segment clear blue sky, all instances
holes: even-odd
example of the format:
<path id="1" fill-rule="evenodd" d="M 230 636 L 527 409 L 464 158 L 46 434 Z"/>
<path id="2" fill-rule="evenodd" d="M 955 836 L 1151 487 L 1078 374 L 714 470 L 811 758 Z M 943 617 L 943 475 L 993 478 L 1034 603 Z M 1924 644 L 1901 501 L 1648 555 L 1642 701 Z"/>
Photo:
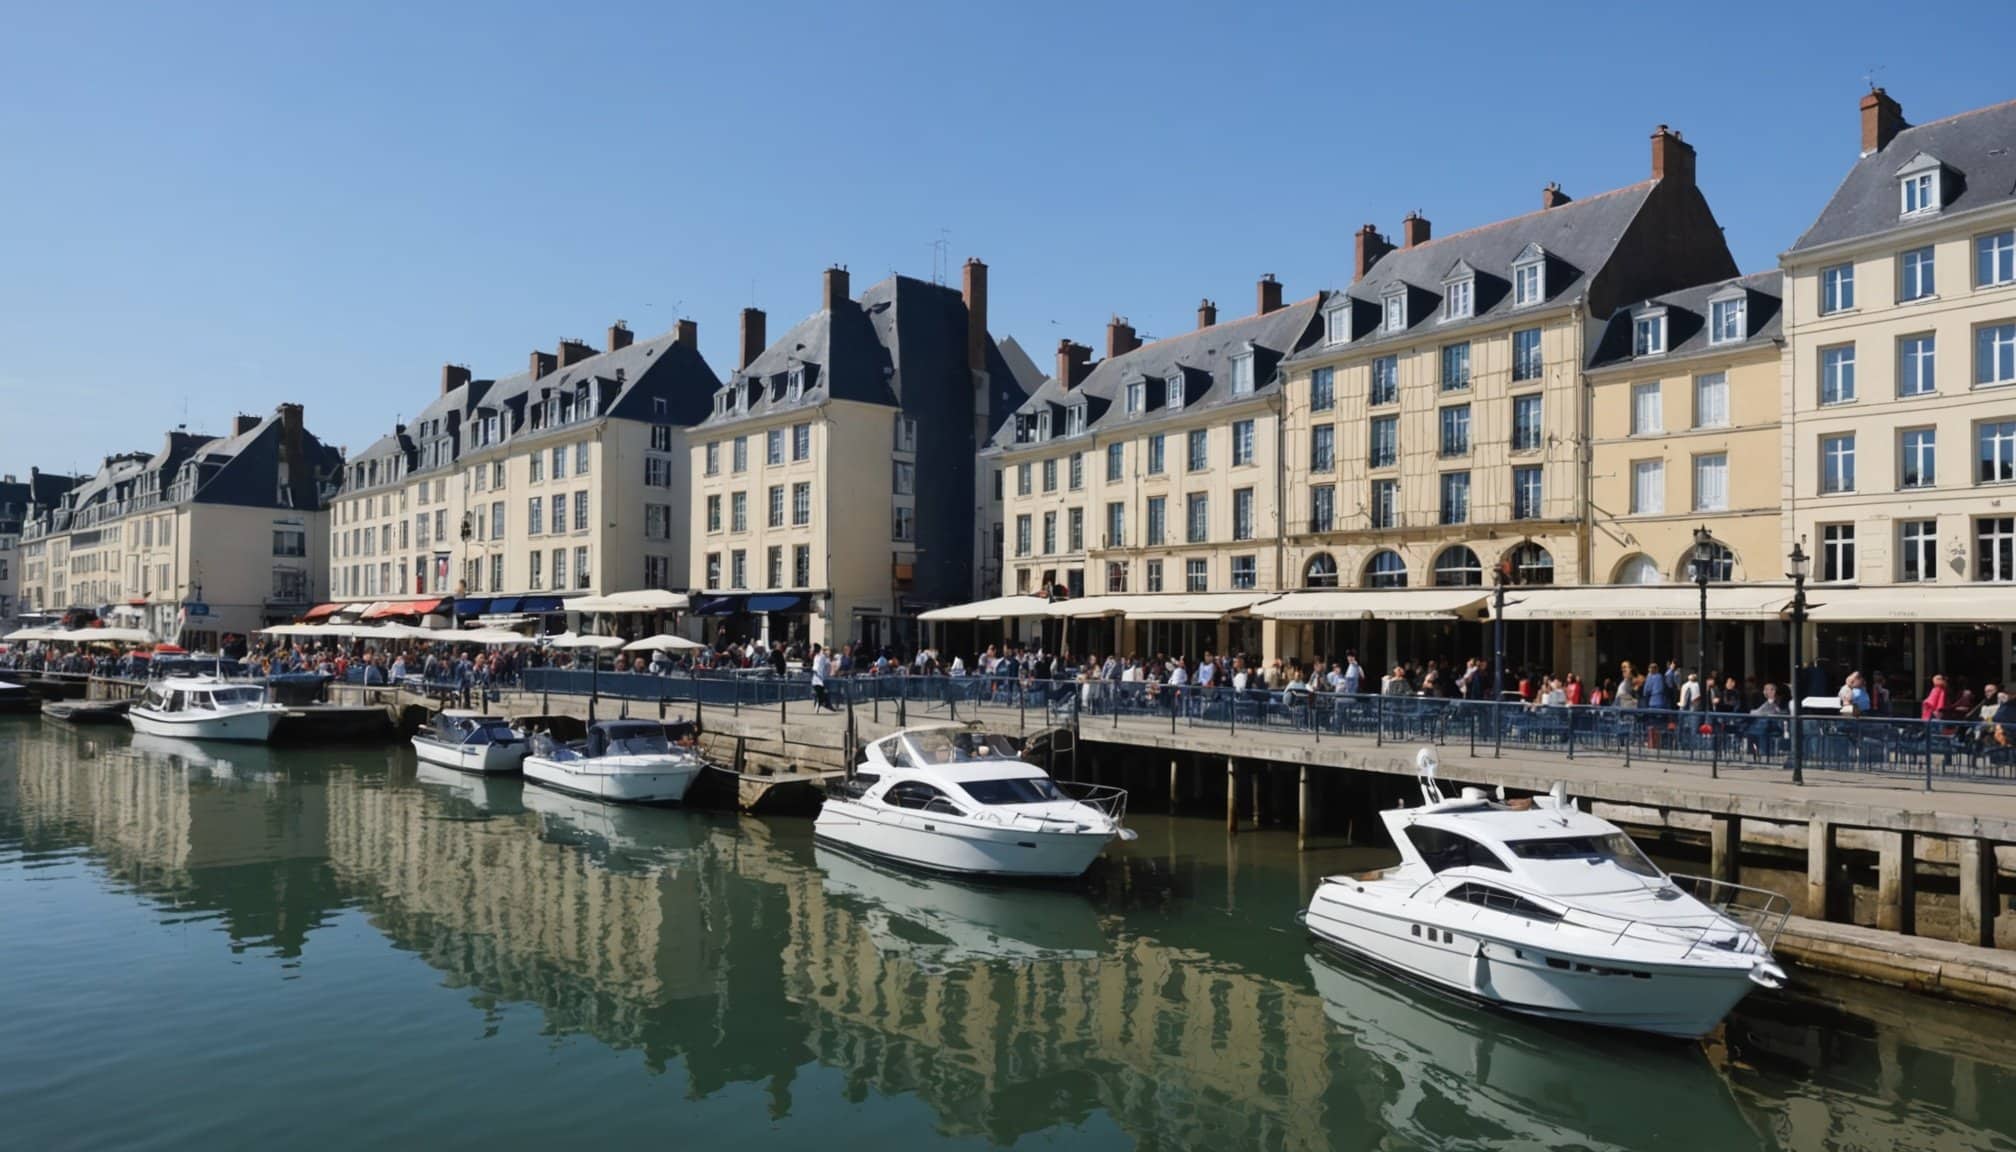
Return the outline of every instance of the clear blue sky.
<path id="1" fill-rule="evenodd" d="M 668 4 L 4 4 L 0 20 L 0 470 L 91 468 L 107 451 L 156 448 L 167 428 L 224 429 L 232 413 L 299 399 L 322 437 L 357 450 L 428 401 L 444 360 L 502 376 L 565 336 L 594 341 L 618 317 L 650 335 L 689 315 L 717 372 L 733 366 L 736 310 L 752 301 L 770 312 L 772 334 L 816 308 L 821 268 L 848 263 L 858 288 L 892 270 L 928 277 L 942 232 L 953 269 L 970 254 L 990 262 L 995 333 L 1016 336 L 1045 366 L 1060 336 L 1099 344 L 1108 313 L 1124 313 L 1148 336 L 1185 329 L 1206 294 L 1231 315 L 1251 309 L 1256 276 L 1274 271 L 1294 298 L 1347 281 L 1352 231 L 1369 221 L 1391 234 L 1417 208 L 1443 233 L 1533 209 L 1549 179 L 1582 196 L 1647 176 L 1650 129 L 1670 122 L 1700 149 L 1700 179 L 1744 270 L 1768 267 L 1817 211 L 1857 153 L 1857 102 L 1871 68 L 1916 122 L 2016 97 L 2016 83 L 1980 47 L 2016 41 L 2016 4 L 1744 6 L 1364 5 L 721 4 L 681 11 Z"/>

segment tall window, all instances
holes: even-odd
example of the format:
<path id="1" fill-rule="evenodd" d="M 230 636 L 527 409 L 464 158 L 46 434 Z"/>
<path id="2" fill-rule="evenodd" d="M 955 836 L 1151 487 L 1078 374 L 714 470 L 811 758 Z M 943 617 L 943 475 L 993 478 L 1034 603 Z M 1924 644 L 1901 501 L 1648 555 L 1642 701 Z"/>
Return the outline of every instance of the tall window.
<path id="1" fill-rule="evenodd" d="M 1364 583 L 1369 588 L 1401 588 L 1407 585 L 1407 574 L 1404 560 L 1398 553 L 1391 550 L 1382 550 L 1374 555 L 1367 564 Z"/>
<path id="2" fill-rule="evenodd" d="M 1441 473 L 1439 487 L 1439 522 L 1444 525 L 1453 525 L 1467 523 L 1469 518 L 1470 487 L 1470 474 L 1466 471 Z"/>
<path id="3" fill-rule="evenodd" d="M 1900 338 L 1898 344 L 1897 390 L 1900 397 L 1932 394 L 1936 389 L 1935 367 L 1936 355 L 1936 339 L 1933 333 L 1922 333 Z"/>
<path id="4" fill-rule="evenodd" d="M 1377 529 L 1390 529 L 1398 526 L 1398 481 L 1390 479 L 1372 480 L 1368 512 L 1371 527 Z"/>
<path id="5" fill-rule="evenodd" d="M 550 498 L 551 512 L 551 530 L 555 535 L 567 532 L 567 519 L 568 495 L 564 493 L 556 493 Z M 557 579 L 564 579 L 565 571 L 563 565 L 556 565 L 555 575 Z M 439 525 L 437 520 L 437 539 Z"/>
<path id="6" fill-rule="evenodd" d="M 809 545 L 801 544 L 793 546 L 793 586 L 802 588 L 811 587 L 811 549 Z"/>
<path id="7" fill-rule="evenodd" d="M 1106 481 L 1111 482 L 1118 482 L 1123 479 L 1124 471 L 1124 443 L 1116 442 L 1109 445 L 1106 451 Z"/>
<path id="8" fill-rule="evenodd" d="M 892 508 L 892 541 L 915 541 L 915 508 L 899 505 Z"/>
<path id="9" fill-rule="evenodd" d="M 1851 492 L 1855 490 L 1855 439 L 1853 434 L 1840 434 L 1820 437 L 1821 477 L 1820 491 L 1824 494 Z"/>
<path id="10" fill-rule="evenodd" d="M 1468 404 L 1444 406 L 1440 411 L 1440 454 L 1445 457 L 1464 455 L 1470 451 L 1470 408 Z"/>
<path id="11" fill-rule="evenodd" d="M 1242 541 L 1254 539 L 1254 488 L 1239 488 L 1233 492 L 1233 539 Z"/>
<path id="12" fill-rule="evenodd" d="M 1250 395 L 1255 390 L 1255 368 L 1254 359 L 1251 353 L 1235 357 L 1232 361 L 1232 395 Z"/>
<path id="13" fill-rule="evenodd" d="M 1189 432 L 1187 438 L 1188 471 L 1204 470 L 1208 464 L 1208 432 L 1204 429 L 1197 429 Z"/>
<path id="14" fill-rule="evenodd" d="M 1936 483 L 1936 430 L 1932 428 L 1904 429 L 1899 435 L 1899 460 L 1900 464 L 1899 487 L 1908 489 L 1933 487 Z"/>
<path id="15" fill-rule="evenodd" d="M 1083 472 L 1083 452 L 1074 452 L 1068 459 L 1068 491 L 1082 491 L 1084 481 Z"/>
<path id="16" fill-rule="evenodd" d="M 1537 260 L 1514 267 L 1514 307 L 1523 307 L 1538 303 L 1544 297 L 1544 262 Z"/>
<path id="17" fill-rule="evenodd" d="M 1160 495 L 1148 497 L 1146 504 L 1146 545 L 1157 546 L 1164 544 L 1166 537 L 1166 511 L 1167 497 Z"/>
<path id="18" fill-rule="evenodd" d="M 1190 494 L 1187 498 L 1187 529 L 1186 540 L 1190 543 L 1202 543 L 1208 541 L 1209 531 L 1209 500 L 1206 494 Z"/>
<path id="19" fill-rule="evenodd" d="M 1632 484 L 1630 510 L 1633 514 L 1644 515 L 1662 514 L 1664 510 L 1664 461 L 1655 459 L 1632 461 Z"/>
<path id="20" fill-rule="evenodd" d="M 1077 552 L 1084 550 L 1084 509 L 1076 507 L 1067 510 L 1067 533 L 1068 551 Z"/>
<path id="21" fill-rule="evenodd" d="M 2016 283 L 2016 230 L 2005 230 L 1976 238 L 1975 247 L 1975 283 L 1977 288 Z"/>
<path id="22" fill-rule="evenodd" d="M 1746 301 L 1743 297 L 1710 302 L 1710 344 L 1717 344 L 1741 341 L 1746 337 Z"/>
<path id="23" fill-rule="evenodd" d="M 1853 344 L 1821 349 L 1820 403 L 1824 405 L 1849 402 L 1856 398 L 1855 349 Z"/>
<path id="24" fill-rule="evenodd" d="M 1147 473 L 1151 475 L 1160 475 L 1165 473 L 1165 434 L 1157 433 L 1147 437 Z"/>
<path id="25" fill-rule="evenodd" d="M 1181 409 L 1184 405 L 1186 396 L 1185 379 L 1182 373 L 1178 371 L 1167 378 L 1164 384 L 1165 398 L 1164 407 L 1169 410 Z"/>
<path id="26" fill-rule="evenodd" d="M 2009 582 L 2016 579 L 2016 517 L 1978 517 L 1975 523 L 1976 533 L 1977 580 L 1985 582 Z"/>
<path id="27" fill-rule="evenodd" d="M 767 493 L 767 526 L 773 528 L 783 527 L 785 520 L 785 488 L 781 485 L 769 486 Z"/>
<path id="28" fill-rule="evenodd" d="M 1981 422 L 1977 427 L 1978 460 L 1977 480 L 1982 483 L 1989 483 L 2016 480 L 2016 421 Z"/>
<path id="29" fill-rule="evenodd" d="M 1049 493 L 1056 491 L 1058 484 L 1058 475 L 1057 460 L 1053 458 L 1042 461 L 1042 492 Z"/>
<path id="30" fill-rule="evenodd" d="M 1028 462 L 1022 462 L 1017 467 L 1017 489 L 1018 495 L 1027 496 L 1032 493 L 1032 465 Z"/>
<path id="31" fill-rule="evenodd" d="M 1315 412 L 1326 412 L 1334 409 L 1335 399 L 1334 368 L 1323 367 L 1313 370 L 1311 377 L 1311 409 Z"/>
<path id="32" fill-rule="evenodd" d="M 1924 582 L 1937 580 L 1937 520 L 1908 520 L 1899 522 L 1899 581 L 1904 582 Z"/>
<path id="33" fill-rule="evenodd" d="M 745 532 L 747 528 L 747 493 L 737 491 L 731 494 L 730 501 L 730 531 L 737 533 Z"/>
<path id="34" fill-rule="evenodd" d="M 811 423 L 800 423 L 793 426 L 792 431 L 792 460 L 797 461 L 802 461 L 810 459 Z"/>
<path id="35" fill-rule="evenodd" d="M 1512 450 L 1516 452 L 1537 450 L 1542 447 L 1543 439 L 1542 413 L 1542 396 L 1536 393 L 1513 397 Z"/>
<path id="36" fill-rule="evenodd" d="M 1234 466 L 1249 465 L 1255 461 L 1255 423 L 1251 418 L 1234 422 L 1231 429 L 1232 435 L 1232 462 Z"/>
<path id="37" fill-rule="evenodd" d="M 782 546 L 772 545 L 766 549 L 766 587 L 774 589 L 785 587 L 784 578 L 784 550 Z"/>
<path id="38" fill-rule="evenodd" d="M 1042 551 L 1043 555 L 1053 555 L 1056 551 L 1057 535 L 1056 512 L 1051 511 L 1043 513 L 1043 528 Z"/>
<path id="39" fill-rule="evenodd" d="M 1373 406 L 1395 403 L 1398 398 L 1398 377 L 1397 356 L 1390 355 L 1377 358 L 1371 363 L 1371 378 L 1368 403 Z"/>
<path id="40" fill-rule="evenodd" d="M 1513 468 L 1512 481 L 1512 515 L 1514 519 L 1536 519 L 1541 515 L 1543 469 L 1539 466 L 1526 465 Z"/>
<path id="41" fill-rule="evenodd" d="M 1370 420 L 1370 439 L 1368 453 L 1369 466 L 1373 468 L 1390 467 L 1397 463 L 1397 416 L 1380 416 Z"/>
<path id="42" fill-rule="evenodd" d="M 1124 411 L 1128 414 L 1138 414 L 1145 410 L 1145 399 L 1146 383 L 1144 379 L 1127 382 L 1124 388 Z"/>
<path id="43" fill-rule="evenodd" d="M 528 557 L 528 588 L 537 591 L 543 587 L 543 565 L 544 553 L 538 550 L 533 550 Z"/>
<path id="44" fill-rule="evenodd" d="M 1234 589 L 1251 589 L 1257 587 L 1257 558 L 1252 554 L 1232 556 L 1230 560 L 1230 568 L 1231 584 Z"/>
<path id="45" fill-rule="evenodd" d="M 1334 466 L 1334 454 L 1335 426 L 1326 423 L 1312 427 L 1311 434 L 1310 468 L 1312 472 L 1324 473 L 1331 471 Z"/>
<path id="46" fill-rule="evenodd" d="M 1335 526 L 1335 488 L 1327 484 L 1310 487 L 1310 516 L 1309 531 L 1319 533 L 1332 531 Z"/>
<path id="47" fill-rule="evenodd" d="M 792 498 L 793 502 L 792 521 L 793 525 L 802 526 L 810 523 L 811 513 L 811 484 L 807 482 L 798 482 L 793 485 Z"/>
<path id="48" fill-rule="evenodd" d="M 1855 308 L 1854 277 L 1854 268 L 1852 264 L 1842 264 L 1822 269 L 1821 273 L 1822 289 L 1821 311 L 1823 315 Z"/>
<path id="49" fill-rule="evenodd" d="M 1441 387 L 1443 391 L 1461 390 L 1470 387 L 1470 345 L 1467 341 L 1443 346 L 1441 350 Z"/>
<path id="50" fill-rule="evenodd" d="M 1387 332 L 1401 332 L 1408 326 L 1405 289 L 1390 293 L 1383 297 L 1383 329 Z"/>
<path id="51" fill-rule="evenodd" d="M 1106 591 L 1110 594 L 1126 593 L 1127 589 L 1128 565 L 1125 561 L 1114 561 L 1106 564 L 1107 576 L 1107 582 Z"/>
<path id="52" fill-rule="evenodd" d="M 1908 302 L 1929 297 L 1935 294 L 1934 249 L 1930 245 L 1901 253 L 1899 257 L 1899 273 L 1898 298 L 1900 302 Z"/>
<path id="53" fill-rule="evenodd" d="M 1830 524 L 1821 526 L 1821 579 L 1825 581 L 1851 581 L 1855 579 L 1856 566 L 1855 549 L 1855 526 L 1851 524 Z"/>
<path id="54" fill-rule="evenodd" d="M 1657 434 L 1663 431 L 1660 383 L 1656 381 L 1631 385 L 1631 435 Z"/>
<path id="55" fill-rule="evenodd" d="M 1112 548 L 1124 547 L 1126 542 L 1125 519 L 1125 504 L 1121 502 L 1109 502 L 1106 507 L 1106 537 L 1104 545 Z"/>
<path id="56" fill-rule="evenodd" d="M 1512 334 L 1512 384 L 1524 379 L 1540 379 L 1540 329 L 1521 329 Z"/>
<path id="57" fill-rule="evenodd" d="M 1164 576 L 1163 561 L 1159 559 L 1147 560 L 1144 567 L 1144 580 L 1145 592 L 1158 593 L 1164 591 Z"/>
<path id="58" fill-rule="evenodd" d="M 1016 518 L 1016 556 L 1028 556 L 1032 549 L 1032 517 L 1025 513 Z"/>
<path id="59" fill-rule="evenodd" d="M 1728 459 L 1726 453 L 1698 454 L 1694 459 L 1694 511 L 1725 511 L 1728 507 Z"/>
<path id="60" fill-rule="evenodd" d="M 741 473 L 746 471 L 748 466 L 748 452 L 746 436 L 736 436 L 732 442 L 731 461 L 731 470 L 735 473 Z M 556 465 L 554 472 L 556 479 L 560 475 L 561 469 Z"/>
<path id="61" fill-rule="evenodd" d="M 730 587 L 737 589 L 747 588 L 747 575 L 746 552 L 741 549 L 735 549 L 730 554 Z"/>
<path id="62" fill-rule="evenodd" d="M 1694 428 L 1726 427 L 1729 423 L 1729 397 L 1726 373 L 1718 372 L 1696 376 L 1694 383 Z"/>
<path id="63" fill-rule="evenodd" d="M 1201 559 L 1188 559 L 1186 563 L 1186 592 L 1204 592 L 1208 590 L 1208 561 Z"/>
<path id="64" fill-rule="evenodd" d="M 775 466 L 783 464 L 785 449 L 785 430 L 781 428 L 768 429 L 765 435 L 765 455 L 766 465 Z"/>
<path id="65" fill-rule="evenodd" d="M 1995 385 L 2016 382 L 2016 322 L 1982 326 L 1976 330 L 1976 360 L 1975 383 L 1979 385 Z"/>

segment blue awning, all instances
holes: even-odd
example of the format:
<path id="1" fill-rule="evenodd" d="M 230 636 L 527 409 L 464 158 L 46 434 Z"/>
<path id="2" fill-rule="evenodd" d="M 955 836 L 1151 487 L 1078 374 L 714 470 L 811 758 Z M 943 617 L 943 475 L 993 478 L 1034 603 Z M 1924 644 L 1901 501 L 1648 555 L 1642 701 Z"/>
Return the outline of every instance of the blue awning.
<path id="1" fill-rule="evenodd" d="M 730 616 L 742 611 L 743 596 L 720 596 L 703 601 L 693 609 L 692 614 L 698 616 Z"/>
<path id="2" fill-rule="evenodd" d="M 499 597 L 492 600 L 489 609 L 490 614 L 506 614 L 520 611 L 521 597 Z"/>
<path id="3" fill-rule="evenodd" d="M 749 596 L 745 610 L 752 613 L 780 614 L 789 613 L 801 613 L 807 610 L 806 596 L 800 594 L 766 594 Z"/>
<path id="4" fill-rule="evenodd" d="M 488 613 L 490 603 L 489 599 L 475 598 L 464 598 L 454 601 L 454 609 L 457 616 L 479 616 Z"/>
<path id="5" fill-rule="evenodd" d="M 552 613 L 562 611 L 562 598 L 555 596 L 527 596 L 520 598 L 517 610 L 522 613 L 535 614 Z"/>

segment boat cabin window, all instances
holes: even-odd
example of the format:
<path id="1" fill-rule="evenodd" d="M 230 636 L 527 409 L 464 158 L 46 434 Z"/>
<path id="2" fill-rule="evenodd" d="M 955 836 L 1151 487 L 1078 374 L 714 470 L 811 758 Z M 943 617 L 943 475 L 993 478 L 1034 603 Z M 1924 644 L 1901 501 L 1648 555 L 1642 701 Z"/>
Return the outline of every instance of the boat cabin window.
<path id="1" fill-rule="evenodd" d="M 1560 914 L 1531 901 L 1490 885 L 1469 882 L 1458 885 L 1445 894 L 1444 898 L 1515 915 L 1530 920 L 1546 923 L 1556 923 L 1562 919 Z"/>
<path id="2" fill-rule="evenodd" d="M 263 690 L 255 687 L 232 687 L 213 690 L 210 694 L 218 706 L 248 705 L 260 703 L 263 699 Z"/>
<path id="3" fill-rule="evenodd" d="M 185 693 L 179 690 L 169 692 L 165 711 L 172 712 L 179 712 L 184 710 L 185 704 Z"/>
<path id="4" fill-rule="evenodd" d="M 910 756 L 907 745 L 902 737 L 890 737 L 880 743 L 879 748 L 883 757 L 890 765 L 898 767 L 915 767 L 914 762 Z"/>
<path id="5" fill-rule="evenodd" d="M 949 730 L 931 730 L 909 734 L 907 740 L 915 754 L 911 766 L 937 765 L 1006 758 L 1013 759 L 1016 755 L 1013 745 L 1004 737 L 983 733 Z"/>
<path id="6" fill-rule="evenodd" d="M 880 775 L 871 773 L 856 772 L 853 776 L 827 784 L 827 793 L 846 799 L 859 800 L 880 781 Z"/>
<path id="7" fill-rule="evenodd" d="M 967 781 L 960 786 L 975 801 L 983 805 L 1032 804 L 1059 801 L 1067 799 L 1052 780 L 1046 777 L 1030 777 Z"/>
<path id="8" fill-rule="evenodd" d="M 633 724 L 629 725 L 600 725 L 590 730 L 588 740 L 588 753 L 591 757 L 662 754 L 670 750 L 662 728 L 656 725 Z"/>
<path id="9" fill-rule="evenodd" d="M 917 781 L 902 781 L 889 788 L 883 797 L 884 803 L 890 806 L 907 809 L 934 812 L 963 817 L 964 812 L 941 791 L 933 786 Z"/>
<path id="10" fill-rule="evenodd" d="M 1450 831 L 1414 823 L 1406 828 L 1406 834 L 1432 872 L 1439 873 L 1448 869 L 1467 866 L 1504 871 L 1510 870 L 1490 849 L 1467 837 Z"/>
<path id="11" fill-rule="evenodd" d="M 214 710 L 211 694 L 206 692 L 194 692 L 189 694 L 189 706 L 191 710 Z"/>
<path id="12" fill-rule="evenodd" d="M 1608 862 L 1636 875 L 1652 878 L 1660 877 L 1660 871 L 1638 848 L 1628 835 L 1618 832 L 1605 835 L 1558 837 L 1512 840 L 1506 846 L 1520 859 L 1543 861 L 1585 861 L 1592 864 Z"/>

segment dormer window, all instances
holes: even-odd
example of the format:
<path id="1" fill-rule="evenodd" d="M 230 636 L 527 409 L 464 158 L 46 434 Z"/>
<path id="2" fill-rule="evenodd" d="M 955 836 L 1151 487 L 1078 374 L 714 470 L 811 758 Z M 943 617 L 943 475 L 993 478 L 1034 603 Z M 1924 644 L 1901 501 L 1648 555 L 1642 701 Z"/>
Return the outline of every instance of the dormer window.
<path id="1" fill-rule="evenodd" d="M 1470 318 L 1474 315 L 1474 273 L 1466 262 L 1459 260 L 1444 279 L 1444 299 L 1441 319 L 1445 322 Z"/>
<path id="2" fill-rule="evenodd" d="M 1326 342 L 1333 345 L 1342 345 L 1350 340 L 1350 311 L 1348 303 L 1331 309 L 1326 315 Z"/>
<path id="3" fill-rule="evenodd" d="M 1080 435 L 1085 431 L 1086 421 L 1086 408 L 1083 404 L 1070 407 L 1065 410 L 1065 435 L 1070 436 Z"/>
<path id="4" fill-rule="evenodd" d="M 1383 330 L 1387 332 L 1403 332 L 1407 326 L 1406 293 L 1404 287 L 1383 296 Z"/>
<path id="5" fill-rule="evenodd" d="M 1140 414 L 1145 408 L 1146 380 L 1136 380 L 1126 383 L 1124 391 L 1124 410 L 1128 415 Z"/>
<path id="6" fill-rule="evenodd" d="M 1185 388 L 1183 376 L 1179 372 L 1166 379 L 1165 408 L 1172 410 L 1182 409 L 1185 402 Z"/>
<path id="7" fill-rule="evenodd" d="M 1747 338 L 1747 298 L 1740 295 L 1710 301 L 1709 342 L 1713 344 L 1739 342 Z"/>
<path id="8" fill-rule="evenodd" d="M 1906 216 L 1933 211 L 1937 206 L 1937 174 L 1933 172 L 1923 172 L 1902 178 L 1901 191 L 1901 213 Z"/>
<path id="9" fill-rule="evenodd" d="M 1052 419 L 1050 411 L 1044 410 L 1038 414 L 1037 427 L 1037 441 L 1046 441 L 1051 438 Z"/>
<path id="10" fill-rule="evenodd" d="M 1232 372 L 1232 395 L 1247 395 L 1253 393 L 1255 386 L 1255 367 L 1253 353 L 1249 350 L 1235 357 L 1231 362 Z"/>
<path id="11" fill-rule="evenodd" d="M 714 407 L 716 416 L 724 416 L 728 413 L 731 397 L 731 393 L 724 391 L 716 394 Z"/>
<path id="12" fill-rule="evenodd" d="M 1528 244 L 1513 265 L 1514 293 L 1514 307 L 1524 307 L 1538 304 L 1546 298 L 1545 268 L 1546 254 L 1538 244 Z"/>
<path id="13" fill-rule="evenodd" d="M 805 382 L 805 371 L 803 366 L 793 366 L 789 372 L 787 380 L 787 396 L 790 401 L 797 401 L 802 398 Z"/>
<path id="14" fill-rule="evenodd" d="M 1639 357 L 1662 355 L 1667 349 L 1667 314 L 1662 308 L 1641 313 L 1634 319 L 1633 338 L 1633 355 Z"/>

